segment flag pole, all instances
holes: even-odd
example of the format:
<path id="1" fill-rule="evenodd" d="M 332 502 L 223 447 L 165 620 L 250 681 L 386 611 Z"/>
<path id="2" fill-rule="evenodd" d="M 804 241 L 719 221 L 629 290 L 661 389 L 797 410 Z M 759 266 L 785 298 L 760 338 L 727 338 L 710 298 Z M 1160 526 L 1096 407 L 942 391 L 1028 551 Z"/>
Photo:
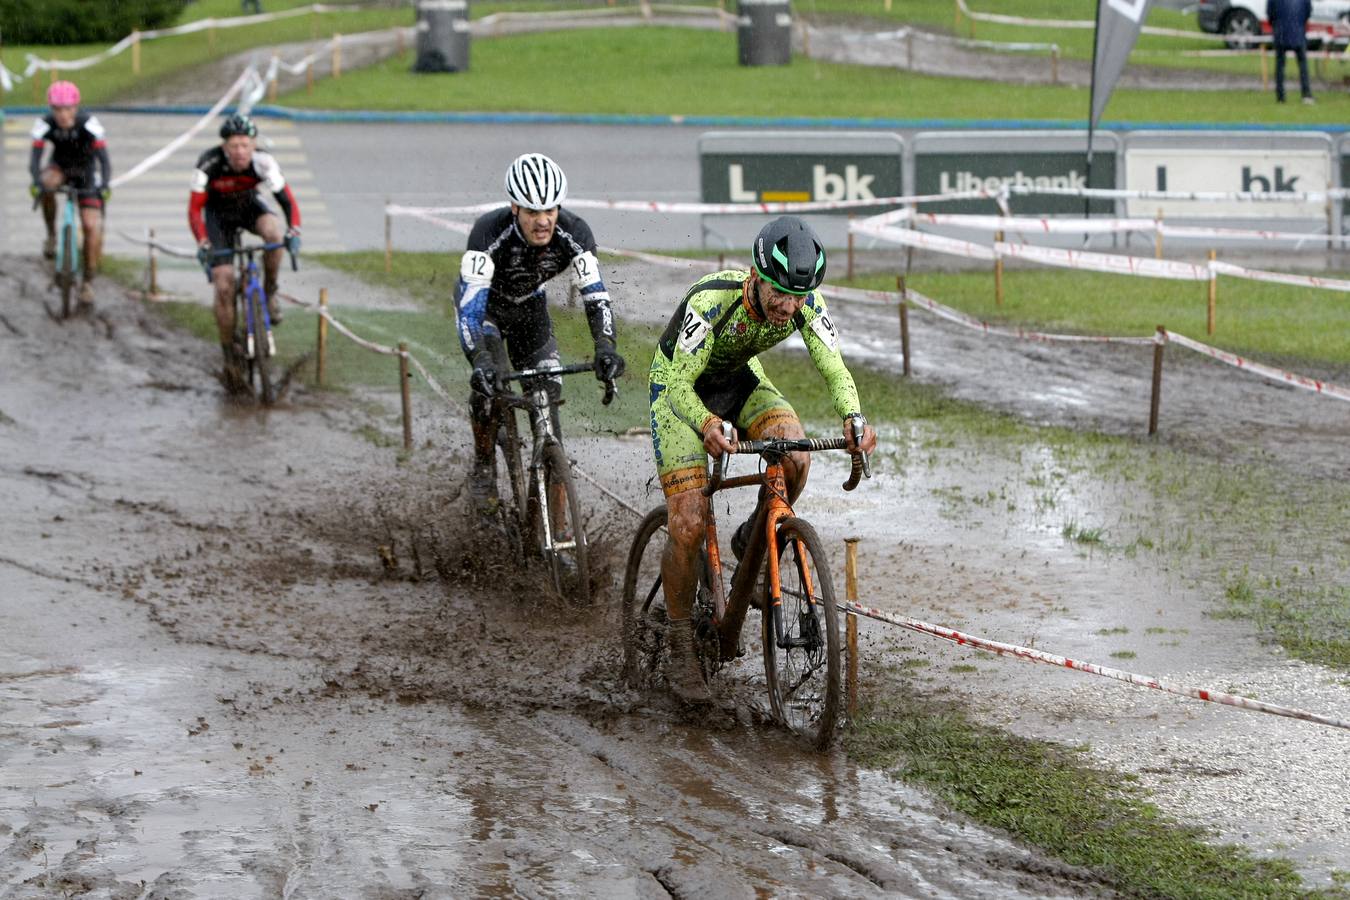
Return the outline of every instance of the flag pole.
<path id="1" fill-rule="evenodd" d="M 1101 10 L 1102 0 L 1097 0 L 1095 15 L 1093 52 L 1090 79 L 1089 117 L 1088 122 L 1085 173 L 1085 184 L 1088 189 L 1092 187 L 1091 180 L 1093 157 L 1093 141 L 1096 119 L 1094 114 L 1095 106 L 1095 95 L 1097 87 L 1097 61 L 1099 42 L 1099 34 L 1101 23 Z M 1084 197 L 1084 218 L 1090 218 L 1090 197 Z"/>

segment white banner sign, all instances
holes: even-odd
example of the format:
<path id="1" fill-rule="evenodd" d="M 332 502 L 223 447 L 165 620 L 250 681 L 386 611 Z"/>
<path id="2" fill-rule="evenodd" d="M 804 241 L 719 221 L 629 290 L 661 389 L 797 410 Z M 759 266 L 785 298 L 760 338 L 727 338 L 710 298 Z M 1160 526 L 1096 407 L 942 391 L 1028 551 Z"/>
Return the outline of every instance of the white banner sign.
<path id="1" fill-rule="evenodd" d="M 1125 152 L 1126 187 L 1130 190 L 1159 191 L 1276 192 L 1318 192 L 1331 188 L 1330 149 L 1243 149 L 1127 148 Z M 1326 220 L 1326 210 L 1324 202 L 1305 200 L 1254 204 L 1238 200 L 1199 202 L 1158 201 L 1131 199 L 1126 202 L 1126 217 L 1152 217 L 1161 209 L 1165 218 L 1273 218 Z"/>

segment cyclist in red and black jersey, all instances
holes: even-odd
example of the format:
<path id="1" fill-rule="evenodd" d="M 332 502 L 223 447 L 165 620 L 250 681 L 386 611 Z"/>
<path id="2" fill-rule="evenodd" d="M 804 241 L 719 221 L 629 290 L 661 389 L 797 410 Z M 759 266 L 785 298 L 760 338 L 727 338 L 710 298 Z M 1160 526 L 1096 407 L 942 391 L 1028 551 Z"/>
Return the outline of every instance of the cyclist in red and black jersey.
<path id="1" fill-rule="evenodd" d="M 236 365 L 233 345 L 235 274 L 231 257 L 212 257 L 213 251 L 232 249 L 235 234 L 242 228 L 270 243 L 285 243 L 292 254 L 299 251 L 301 218 L 300 209 L 274 157 L 256 148 L 257 126 L 248 116 L 234 114 L 219 129 L 223 144 L 202 154 L 193 175 L 188 213 L 189 225 L 198 244 L 198 257 L 203 266 L 209 265 L 215 292 L 215 313 L 228 375 Z M 277 295 L 277 280 L 284 249 L 279 248 L 264 254 L 264 289 L 273 326 L 283 321 Z M 259 198 L 258 191 L 265 188 L 271 193 L 286 219 L 286 228 Z"/>
<path id="2" fill-rule="evenodd" d="M 104 204 L 110 195 L 111 166 L 103 127 L 94 115 L 79 109 L 80 92 L 70 81 L 57 81 L 50 86 L 47 94 L 50 111 L 37 119 L 31 132 L 33 142 L 30 159 L 31 191 L 35 198 L 40 196 L 46 230 L 43 254 L 49 259 L 55 256 L 55 221 L 57 209 L 53 190 L 67 184 L 77 192 L 84 238 L 83 279 L 79 292 L 79 303 L 86 308 L 92 304 L 94 297 L 92 282 L 98 270 L 102 249 Z M 43 159 L 47 143 L 53 150 L 44 168 Z"/>

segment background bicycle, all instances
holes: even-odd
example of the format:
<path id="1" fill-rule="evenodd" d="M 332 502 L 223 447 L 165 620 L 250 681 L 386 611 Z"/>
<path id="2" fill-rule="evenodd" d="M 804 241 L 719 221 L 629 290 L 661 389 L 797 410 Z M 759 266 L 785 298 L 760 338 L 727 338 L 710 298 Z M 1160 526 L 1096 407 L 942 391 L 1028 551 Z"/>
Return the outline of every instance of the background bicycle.
<path id="1" fill-rule="evenodd" d="M 501 386 L 493 399 L 498 426 L 497 443 L 507 474 L 512 501 L 504 517 L 519 547 L 539 554 L 549 566 L 555 590 L 585 604 L 591 597 L 589 549 L 579 497 L 572 477 L 571 466 L 562 444 L 557 409 L 564 401 L 552 397 L 544 382 L 551 377 L 594 372 L 593 364 L 587 363 L 513 371 L 501 376 Z M 526 412 L 531 436 L 528 467 L 524 463 L 523 444 L 516 419 L 516 411 Z M 611 380 L 605 382 L 604 404 L 609 405 L 617 394 L 617 385 Z M 521 394 L 512 393 L 507 386 L 517 380 L 523 387 Z M 570 592 L 565 592 L 566 582 L 572 582 Z"/>
<path id="2" fill-rule="evenodd" d="M 282 248 L 289 251 L 293 271 L 298 269 L 298 261 L 295 254 L 285 242 L 244 244 L 240 233 L 236 233 L 233 249 L 212 251 L 211 259 L 234 258 L 236 266 L 234 304 L 234 337 L 235 363 L 242 366 L 242 371 L 226 371 L 227 386 L 242 393 L 247 393 L 264 405 L 272 405 L 279 395 L 276 362 L 277 353 L 267 299 L 255 255 Z M 210 281 L 209 266 L 206 274 Z"/>
<path id="3" fill-rule="evenodd" d="M 78 191 L 64 184 L 48 191 L 61 198 L 58 224 L 56 235 L 53 282 L 60 292 L 61 300 L 59 316 L 48 307 L 48 313 L 61 321 L 72 315 L 72 302 L 75 292 L 77 277 L 80 270 L 80 255 L 81 251 L 79 229 Z M 34 198 L 33 209 L 37 208 L 41 201 L 41 194 Z"/>

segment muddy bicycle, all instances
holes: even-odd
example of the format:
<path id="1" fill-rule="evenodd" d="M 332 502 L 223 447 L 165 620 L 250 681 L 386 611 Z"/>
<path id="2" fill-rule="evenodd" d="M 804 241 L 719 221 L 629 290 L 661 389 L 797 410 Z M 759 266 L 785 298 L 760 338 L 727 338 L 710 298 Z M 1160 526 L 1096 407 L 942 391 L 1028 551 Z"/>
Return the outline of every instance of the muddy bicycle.
<path id="1" fill-rule="evenodd" d="M 832 745 L 841 711 L 841 648 L 838 611 L 826 553 L 812 525 L 794 514 L 789 501 L 782 459 L 789 453 L 848 449 L 844 437 L 832 439 L 770 439 L 735 442 L 732 453 L 760 455 L 764 466 L 758 473 L 725 479 L 729 453 L 719 459 L 703 492 L 709 503 L 693 613 L 696 651 L 705 679 L 744 653 L 740 637 L 750 605 L 761 610 L 761 643 L 766 685 L 773 717 L 820 752 Z M 628 556 L 622 598 L 622 619 L 625 673 L 631 685 L 640 688 L 660 682 L 669 653 L 668 628 L 660 567 L 669 512 L 664 505 L 652 510 L 639 526 Z M 731 579 L 730 593 L 725 588 L 712 497 L 719 491 L 743 487 L 762 488 L 749 540 Z M 866 453 L 853 453 L 851 472 L 842 489 L 851 492 L 871 469 Z M 855 444 L 862 443 L 861 425 L 855 425 Z M 730 423 L 722 423 L 729 441 L 732 433 Z"/>
<path id="2" fill-rule="evenodd" d="M 542 557 L 549 566 L 555 590 L 563 594 L 565 574 L 570 567 L 576 584 L 574 598 L 584 605 L 590 602 L 589 548 L 570 463 L 562 445 L 556 410 L 564 401 L 552 399 L 544 383 L 550 377 L 594 372 L 592 363 L 511 371 L 500 377 L 500 385 L 493 396 L 494 416 L 497 423 L 496 443 L 504 461 L 511 494 L 511 506 L 503 512 L 516 552 L 528 551 Z M 532 439 L 528 467 L 524 465 L 523 446 L 516 418 L 517 410 L 527 413 Z M 608 406 L 618 394 L 613 379 L 605 380 L 603 403 Z M 519 395 L 510 391 L 506 385 L 518 380 L 524 389 Z"/>
<path id="3" fill-rule="evenodd" d="M 47 307 L 48 314 L 59 320 L 69 319 L 72 313 L 72 299 L 80 266 L 79 218 L 78 203 L 79 191 L 67 185 L 63 184 L 46 192 L 63 197 L 55 247 L 53 282 L 60 292 L 61 303 L 59 316 Z M 41 201 L 40 195 L 34 198 L 34 210 Z"/>
<path id="4" fill-rule="evenodd" d="M 231 249 L 213 250 L 209 256 L 214 260 L 233 258 L 236 265 L 234 303 L 234 345 L 236 358 L 243 363 L 242 385 L 252 397 L 265 406 L 271 406 L 278 397 L 273 365 L 277 352 L 267 300 L 255 255 L 283 248 L 288 249 L 293 272 L 299 268 L 295 253 L 287 242 L 244 244 L 237 232 Z M 206 277 L 211 280 L 210 266 Z M 226 372 L 227 380 L 232 373 Z"/>

